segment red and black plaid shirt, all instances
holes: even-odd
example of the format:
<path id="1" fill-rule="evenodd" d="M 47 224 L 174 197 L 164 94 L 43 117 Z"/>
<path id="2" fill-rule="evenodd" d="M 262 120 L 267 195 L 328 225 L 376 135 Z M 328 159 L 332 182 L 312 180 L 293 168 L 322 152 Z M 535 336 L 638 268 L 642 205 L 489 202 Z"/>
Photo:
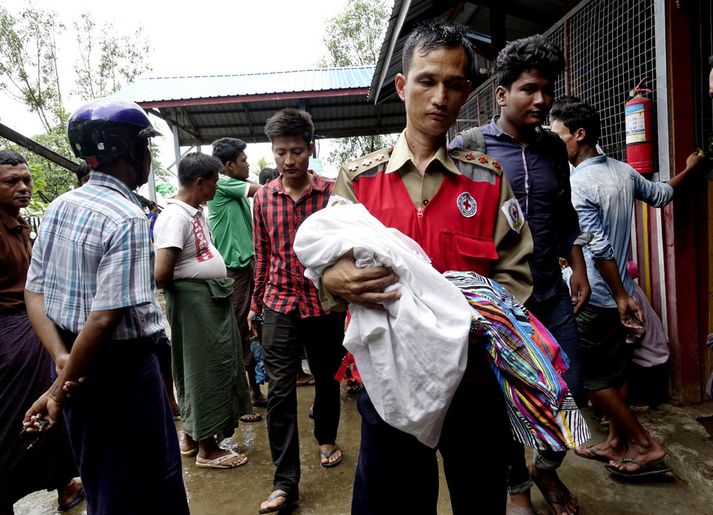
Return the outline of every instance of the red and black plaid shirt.
<path id="1" fill-rule="evenodd" d="M 254 197 L 253 216 L 253 233 L 256 261 L 255 285 L 251 310 L 261 314 L 263 306 L 284 314 L 297 314 L 302 318 L 327 314 L 321 307 L 317 290 L 312 282 L 304 277 L 304 267 L 295 256 L 293 245 L 296 232 L 303 221 L 311 214 L 326 207 L 335 182 L 311 172 L 313 177 L 312 183 L 297 201 L 293 201 L 282 185 L 282 178 L 272 181 L 259 190 Z"/>

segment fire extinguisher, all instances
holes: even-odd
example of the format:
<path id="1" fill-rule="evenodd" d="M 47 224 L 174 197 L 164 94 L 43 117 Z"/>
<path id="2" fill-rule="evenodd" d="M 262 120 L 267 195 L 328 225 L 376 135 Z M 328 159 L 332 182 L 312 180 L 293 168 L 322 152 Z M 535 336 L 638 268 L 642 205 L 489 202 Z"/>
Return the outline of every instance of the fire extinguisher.
<path id="1" fill-rule="evenodd" d="M 630 91 L 629 96 L 632 97 L 625 105 L 626 153 L 626 159 L 629 165 L 642 174 L 654 173 L 653 123 L 652 114 L 652 100 L 644 96 L 644 93 L 651 93 L 651 89 L 641 88 L 642 83 L 649 79 L 645 76 L 634 89 Z"/>

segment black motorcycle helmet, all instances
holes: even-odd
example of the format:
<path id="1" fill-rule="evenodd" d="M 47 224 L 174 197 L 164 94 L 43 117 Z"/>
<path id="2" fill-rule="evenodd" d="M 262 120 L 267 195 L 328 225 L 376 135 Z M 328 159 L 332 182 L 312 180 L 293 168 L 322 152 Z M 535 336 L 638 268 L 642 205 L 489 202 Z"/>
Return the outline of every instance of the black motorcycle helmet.
<path id="1" fill-rule="evenodd" d="M 102 165 L 106 165 L 122 158 L 134 167 L 137 176 L 136 187 L 142 183 L 143 168 L 142 164 L 145 150 L 149 138 L 160 135 L 154 128 L 145 112 L 135 102 L 117 97 L 107 97 L 88 102 L 77 109 L 70 117 L 67 130 L 69 142 L 75 156 L 82 158 L 94 169 L 101 169 Z"/>

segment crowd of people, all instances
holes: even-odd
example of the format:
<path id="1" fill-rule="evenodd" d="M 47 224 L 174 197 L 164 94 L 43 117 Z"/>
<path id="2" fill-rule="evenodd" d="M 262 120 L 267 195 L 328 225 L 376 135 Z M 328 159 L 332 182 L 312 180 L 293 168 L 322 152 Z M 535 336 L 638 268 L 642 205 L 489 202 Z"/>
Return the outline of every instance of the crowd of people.
<path id="1" fill-rule="evenodd" d="M 337 442 L 341 406 L 338 370 L 349 361 L 343 343 L 349 305 L 380 313 L 401 300 L 401 277 L 389 265 L 364 266 L 356 249 L 323 264 L 314 278 L 294 251 L 302 223 L 316 212 L 360 203 L 377 222 L 410 238 L 438 272 L 469 271 L 498 282 L 541 330 L 557 341 L 567 367 L 561 371 L 563 385 L 580 408 L 589 402 L 609 420 L 609 437 L 601 444 L 572 446 L 579 457 L 605 462 L 611 475 L 622 480 L 657 478 L 672 473 L 663 461 L 666 451 L 643 427 L 629 406 L 630 334 L 648 323 L 627 266 L 634 199 L 660 207 L 671 201 L 684 183 L 693 181 L 705 156 L 699 149 L 689 156 L 685 168 L 667 183 L 653 182 L 598 150 L 601 123 L 595 106 L 575 97 L 554 98 L 554 82 L 565 66 L 563 52 L 540 35 L 510 42 L 497 56 L 495 97 L 500 111 L 487 125 L 464 131 L 448 142 L 447 135 L 473 88 L 475 53 L 462 27 L 442 22 L 418 24 L 404 44 L 402 70 L 395 78 L 396 91 L 406 107 L 406 125 L 393 147 L 381 149 L 343 165 L 335 182 L 309 170 L 314 148 L 314 125 L 306 110 L 282 109 L 264 127 L 277 168 L 261 171 L 259 184 L 250 181 L 245 141 L 223 137 L 212 144 L 212 154 L 188 153 L 178 164 L 179 190 L 160 212 L 154 204 L 147 215 L 134 190 L 149 180 L 151 157 L 149 138 L 158 135 L 143 110 L 132 102 L 111 97 L 83 104 L 68 120 L 68 139 L 74 154 L 85 161 L 77 186 L 48 207 L 33 247 L 21 211 L 30 201 L 33 181 L 25 159 L 13 151 L 0 151 L 0 405 L 0 515 L 13 514 L 12 504 L 34 489 L 57 489 L 59 511 L 69 510 L 86 497 L 89 514 L 189 513 L 180 456 L 193 457 L 198 468 L 231 469 L 248 464 L 249 457 L 221 444 L 240 424 L 262 421 L 255 407 L 266 407 L 269 447 L 275 468 L 273 487 L 257 510 L 268 514 L 297 506 L 301 471 L 296 385 L 314 383 L 314 437 L 321 467 L 340 466 L 345 455 Z M 357 398 L 362 424 L 351 508 L 353 514 L 437 513 L 439 452 L 454 513 L 535 514 L 529 491 L 536 484 L 554 515 L 578 513 L 579 501 L 556 473 L 568 451 L 558 447 L 536 449 L 528 468 L 524 446 L 513 437 L 511 408 L 480 331 L 465 336 L 466 365 L 432 373 L 460 378 L 442 414 L 440 434 L 433 446 L 386 421 L 383 402 L 366 381 Z M 157 301 L 157 287 L 165 294 L 165 314 Z M 260 387 L 263 364 L 268 383 L 267 396 Z M 560 259 L 570 265 L 563 277 Z M 306 357 L 311 377 L 301 369 Z"/>

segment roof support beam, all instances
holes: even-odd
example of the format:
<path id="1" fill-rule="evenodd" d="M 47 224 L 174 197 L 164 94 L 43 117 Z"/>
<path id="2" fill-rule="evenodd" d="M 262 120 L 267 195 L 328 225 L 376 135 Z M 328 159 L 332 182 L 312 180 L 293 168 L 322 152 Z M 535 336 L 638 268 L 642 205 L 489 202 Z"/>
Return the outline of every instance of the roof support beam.
<path id="1" fill-rule="evenodd" d="M 152 109 L 146 109 L 147 112 L 162 119 L 172 127 L 177 127 L 181 130 L 192 136 L 197 140 L 200 140 L 200 136 L 199 134 L 181 126 L 179 122 L 173 117 L 171 115 L 160 110 L 151 108 Z"/>
<path id="2" fill-rule="evenodd" d="M 25 136 L 15 131 L 9 127 L 0 123 L 0 136 L 13 142 L 75 173 L 78 171 L 79 165 L 63 156 Z"/>
<path id="3" fill-rule="evenodd" d="M 253 140 L 254 143 L 255 141 L 255 130 L 251 119 L 250 110 L 247 104 L 243 103 L 241 105 L 245 113 L 250 135 Z"/>

